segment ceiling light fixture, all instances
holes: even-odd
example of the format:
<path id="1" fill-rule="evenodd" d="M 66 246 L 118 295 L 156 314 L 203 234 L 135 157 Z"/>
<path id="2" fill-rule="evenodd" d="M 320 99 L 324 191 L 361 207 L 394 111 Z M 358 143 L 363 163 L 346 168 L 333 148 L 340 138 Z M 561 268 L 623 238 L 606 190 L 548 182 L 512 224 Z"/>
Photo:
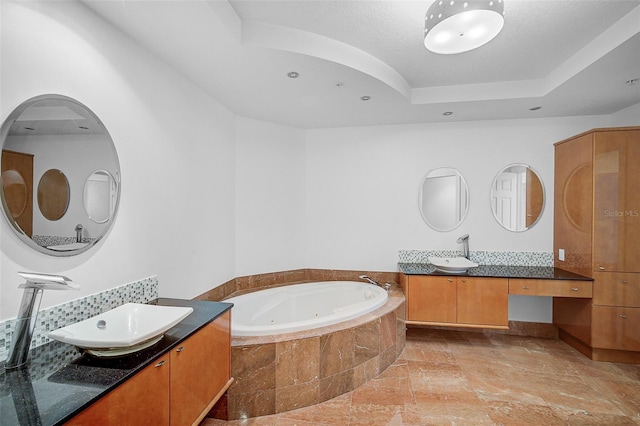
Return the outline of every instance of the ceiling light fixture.
<path id="1" fill-rule="evenodd" d="M 536 111 L 541 109 L 543 107 L 539 106 L 535 106 L 528 109 L 531 111 Z"/>
<path id="2" fill-rule="evenodd" d="M 454 113 L 450 111 L 446 111 L 445 113 L 444 111 L 442 115 L 446 116 L 450 116 Z"/>
<path id="3" fill-rule="evenodd" d="M 503 0 L 436 0 L 429 8 L 425 17 L 425 23 L 424 44 L 427 49 L 435 53 L 444 54 L 453 54 L 465 52 L 479 47 L 487 43 L 497 36 L 504 24 L 504 5 Z"/>
<path id="4" fill-rule="evenodd" d="M 287 73 L 287 75 L 288 77 L 294 79 L 299 77 L 299 73 L 294 71 Z"/>
<path id="5" fill-rule="evenodd" d="M 363 95 L 360 99 L 363 101 L 368 101 L 372 98 L 370 96 L 366 95 L 364 97 Z"/>

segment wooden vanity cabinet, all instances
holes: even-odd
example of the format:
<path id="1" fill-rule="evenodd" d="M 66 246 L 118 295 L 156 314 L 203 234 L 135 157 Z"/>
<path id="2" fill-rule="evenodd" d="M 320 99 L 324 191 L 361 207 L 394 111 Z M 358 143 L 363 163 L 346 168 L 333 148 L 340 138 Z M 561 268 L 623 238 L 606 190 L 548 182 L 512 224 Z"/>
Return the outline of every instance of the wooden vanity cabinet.
<path id="1" fill-rule="evenodd" d="M 144 369 L 74 417 L 65 424 L 75 426 L 84 425 L 88 426 L 99 425 L 111 426 L 132 425 L 169 425 L 169 394 L 170 372 L 169 356 L 165 355 Z"/>
<path id="2" fill-rule="evenodd" d="M 230 329 L 230 311 L 228 311 L 213 322 L 207 325 L 197 333 L 172 350 L 171 354 L 170 407 L 170 425 L 184 425 L 198 422 L 203 419 L 227 388 L 227 383 L 231 376 L 230 350 L 231 346 Z"/>
<path id="3" fill-rule="evenodd" d="M 560 328 L 560 337 L 594 360 L 640 363 L 640 331 L 638 319 L 640 314 L 640 193 L 640 127 L 596 129 L 555 144 L 554 245 L 554 266 L 594 278 L 593 289 L 593 300 L 554 299 L 554 323 Z M 564 261 L 559 258 L 561 248 L 564 252 Z"/>
<path id="4" fill-rule="evenodd" d="M 412 324 L 471 326 L 494 328 L 508 328 L 508 280 L 497 278 L 463 277 L 455 276 L 403 275 L 401 284 L 405 291 L 407 307 L 407 323 Z"/>
<path id="5" fill-rule="evenodd" d="M 67 425 L 160 425 L 197 425 L 206 415 L 231 384 L 230 342 L 230 310 L 227 311 L 159 359 L 113 390 L 69 421 Z"/>

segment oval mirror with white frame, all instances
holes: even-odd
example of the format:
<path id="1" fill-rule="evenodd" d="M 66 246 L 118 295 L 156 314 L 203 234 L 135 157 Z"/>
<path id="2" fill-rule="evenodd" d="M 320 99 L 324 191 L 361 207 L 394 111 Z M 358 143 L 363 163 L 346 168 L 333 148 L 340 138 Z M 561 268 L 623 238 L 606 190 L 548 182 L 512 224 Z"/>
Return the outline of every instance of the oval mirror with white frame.
<path id="1" fill-rule="evenodd" d="M 7 118 L 3 124 L 0 133 L 2 169 L 2 208 L 4 215 L 17 237 L 37 251 L 55 256 L 71 256 L 87 251 L 105 236 L 114 222 L 120 195 L 120 175 L 119 162 L 112 138 L 99 118 L 87 107 L 74 99 L 60 95 L 51 94 L 34 97 L 20 104 Z M 88 176 L 99 183 L 87 190 Z M 59 177 L 66 177 L 66 185 L 63 181 Z M 49 205 L 56 201 L 60 205 Z"/>
<path id="2" fill-rule="evenodd" d="M 543 184 L 537 172 L 526 164 L 511 164 L 502 169 L 496 176 L 491 186 L 490 197 L 491 210 L 498 223 L 507 230 L 515 232 L 523 232 L 531 228 L 538 222 L 542 215 L 545 203 L 545 193 Z"/>
<path id="3" fill-rule="evenodd" d="M 424 220 L 432 229 L 443 232 L 454 230 L 464 221 L 469 209 L 469 193 L 467 184 L 464 178 L 455 168 L 445 167 L 440 167 L 432 170 L 427 174 L 420 185 L 419 198 L 419 204 L 420 212 Z"/>

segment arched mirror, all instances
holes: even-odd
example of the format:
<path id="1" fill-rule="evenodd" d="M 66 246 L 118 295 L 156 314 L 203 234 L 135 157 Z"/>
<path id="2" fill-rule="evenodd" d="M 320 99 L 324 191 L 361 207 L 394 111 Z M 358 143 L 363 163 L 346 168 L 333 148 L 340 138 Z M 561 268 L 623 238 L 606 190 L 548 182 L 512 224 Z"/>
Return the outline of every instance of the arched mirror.
<path id="1" fill-rule="evenodd" d="M 542 215 L 545 203 L 545 194 L 544 187 L 540 178 L 536 171 L 526 164 L 511 164 L 499 171 L 492 184 L 490 194 L 491 209 L 495 218 L 501 226 L 510 231 L 517 232 L 523 232 L 534 226 L 539 220 Z"/>
<path id="2" fill-rule="evenodd" d="M 29 246 L 40 252 L 56 256 L 68 256 L 78 254 L 88 250 L 104 237 L 114 222 L 120 194 L 120 173 L 118 157 L 112 139 L 100 119 L 86 106 L 71 98 L 60 95 L 44 95 L 27 100 L 16 108 L 3 123 L 0 134 L 2 146 L 2 204 L 4 215 L 17 236 Z"/>
<path id="3" fill-rule="evenodd" d="M 469 193 L 467 184 L 463 177 L 455 168 L 441 167 L 432 170 L 426 175 L 421 184 L 419 194 L 419 206 L 421 215 L 426 223 L 435 230 L 444 232 L 453 230 L 461 224 L 467 215 L 469 206 Z"/>
<path id="4" fill-rule="evenodd" d="M 105 223 L 112 217 L 115 206 L 117 186 L 115 180 L 107 170 L 100 170 L 92 173 L 87 179 L 84 186 L 83 201 L 85 210 L 89 218 L 96 223 Z"/>

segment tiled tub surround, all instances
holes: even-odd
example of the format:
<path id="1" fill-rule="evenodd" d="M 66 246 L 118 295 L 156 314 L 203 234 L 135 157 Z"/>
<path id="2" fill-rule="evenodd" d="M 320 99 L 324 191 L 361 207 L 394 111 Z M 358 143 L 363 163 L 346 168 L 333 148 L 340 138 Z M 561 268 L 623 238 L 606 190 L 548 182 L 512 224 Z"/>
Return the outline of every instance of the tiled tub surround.
<path id="1" fill-rule="evenodd" d="M 232 376 L 236 381 L 211 412 L 211 416 L 227 420 L 260 416 L 283 412 L 319 403 L 352 390 L 374 378 L 395 361 L 404 348 L 406 334 L 404 296 L 397 286 L 398 272 L 382 272 L 335 270 L 301 269 L 235 278 L 201 295 L 196 299 L 218 301 L 229 297 L 267 288 L 308 282 L 329 281 L 361 281 L 357 276 L 365 274 L 382 284 L 391 282 L 392 288 L 385 305 L 360 317 L 333 325 L 299 332 L 269 336 L 232 338 Z"/>
<path id="2" fill-rule="evenodd" d="M 38 314 L 37 321 L 31 344 L 32 349 L 45 344 L 52 340 L 46 336 L 48 332 L 92 317 L 129 302 L 140 303 L 146 303 L 158 297 L 158 280 L 157 275 L 126 284 L 98 293 L 70 301 L 63 304 L 40 310 Z M 14 319 L 0 321 L 0 361 L 6 360 L 10 349 L 16 320 Z"/>
<path id="3" fill-rule="evenodd" d="M 236 380 L 211 413 L 214 417 L 227 420 L 275 414 L 320 403 L 350 391 L 376 377 L 396 360 L 404 348 L 406 334 L 404 296 L 398 288 L 394 286 L 385 305 L 360 317 L 329 326 L 292 333 L 269 336 L 232 338 L 232 376 Z"/>

